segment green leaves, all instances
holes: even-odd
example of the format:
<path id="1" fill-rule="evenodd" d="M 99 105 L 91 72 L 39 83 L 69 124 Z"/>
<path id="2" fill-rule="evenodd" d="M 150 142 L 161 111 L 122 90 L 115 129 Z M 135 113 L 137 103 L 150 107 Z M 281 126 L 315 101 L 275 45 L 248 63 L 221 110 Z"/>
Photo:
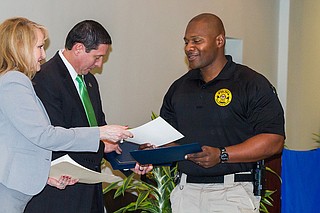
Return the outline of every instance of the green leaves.
<path id="1" fill-rule="evenodd" d="M 133 179 L 134 174 L 132 174 L 123 180 L 111 184 L 103 190 L 104 194 L 111 190 L 117 188 L 115 193 L 114 198 L 124 195 L 125 191 L 135 191 L 138 195 L 137 200 L 122 208 L 116 211 L 116 213 L 120 213 L 130 211 L 134 211 L 139 209 L 143 212 L 160 213 L 171 213 L 170 194 L 174 187 L 175 187 L 174 178 L 177 172 L 177 166 L 172 168 L 168 166 L 163 166 L 159 167 L 155 167 L 152 172 L 148 173 L 147 177 L 151 180 L 150 181 L 156 184 L 151 184 L 138 180 Z"/>
<path id="2" fill-rule="evenodd" d="M 151 119 L 153 120 L 157 118 L 159 116 L 152 111 L 151 114 Z"/>
<path id="3" fill-rule="evenodd" d="M 281 183 L 282 183 L 282 178 L 273 170 L 269 167 L 265 167 L 265 170 L 272 173 L 272 174 L 276 175 Z"/>
<path id="4" fill-rule="evenodd" d="M 272 193 L 273 194 L 277 191 L 275 190 L 264 190 L 264 192 L 261 197 L 260 206 L 260 212 L 269 213 L 267 206 L 273 206 L 272 202 L 274 201 L 272 197 Z M 265 170 L 272 173 L 272 174 L 276 175 L 281 183 L 282 183 L 282 180 L 280 176 L 273 170 L 269 167 L 264 167 Z"/>
<path id="5" fill-rule="evenodd" d="M 260 207 L 260 212 L 270 213 L 269 212 L 266 206 L 266 205 L 271 206 L 273 206 L 272 201 L 273 203 L 273 198 L 270 196 L 276 192 L 276 190 L 273 191 L 269 190 L 265 190 L 264 194 L 261 198 Z"/>

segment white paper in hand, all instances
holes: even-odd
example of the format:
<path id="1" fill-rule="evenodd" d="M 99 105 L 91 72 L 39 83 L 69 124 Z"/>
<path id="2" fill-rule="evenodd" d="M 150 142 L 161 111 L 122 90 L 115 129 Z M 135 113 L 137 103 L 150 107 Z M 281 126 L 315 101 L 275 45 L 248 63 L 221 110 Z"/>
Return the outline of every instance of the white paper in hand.
<path id="1" fill-rule="evenodd" d="M 129 130 L 134 136 L 133 138 L 129 138 L 125 140 L 127 141 L 139 144 L 150 143 L 157 146 L 161 146 L 171 142 L 173 142 L 184 137 L 183 135 L 168 123 L 162 118 L 161 117 L 157 117 L 157 118 L 147 123 L 135 128 Z"/>
<path id="2" fill-rule="evenodd" d="M 72 177 L 74 179 L 79 179 L 80 184 L 81 183 L 85 183 L 92 184 L 102 182 L 112 183 L 115 179 L 115 176 L 111 174 L 100 173 L 89 169 L 81 165 L 76 162 L 67 154 L 51 162 L 51 167 L 49 177 L 54 177 L 52 178 L 58 179 L 63 175 L 67 175 Z"/>

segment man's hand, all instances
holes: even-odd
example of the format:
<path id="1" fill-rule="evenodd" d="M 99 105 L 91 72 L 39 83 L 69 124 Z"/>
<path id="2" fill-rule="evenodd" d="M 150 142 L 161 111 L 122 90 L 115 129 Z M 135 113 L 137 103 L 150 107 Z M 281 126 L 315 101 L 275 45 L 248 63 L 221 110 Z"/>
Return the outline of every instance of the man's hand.
<path id="1" fill-rule="evenodd" d="M 134 168 L 130 170 L 137 174 L 142 175 L 143 175 L 149 172 L 153 169 L 153 165 L 152 164 L 142 165 L 138 164 L 140 163 L 136 163 L 135 168 Z"/>
<path id="2" fill-rule="evenodd" d="M 214 166 L 220 163 L 220 152 L 219 148 L 212 147 L 208 146 L 203 146 L 202 148 L 202 152 L 187 154 L 185 157 L 186 159 L 192 161 L 200 166 L 204 167 L 205 168 L 209 168 Z"/>
<path id="3" fill-rule="evenodd" d="M 241 143 L 231 146 L 226 147 L 229 157 L 228 163 L 239 163 L 256 162 L 260 160 L 265 159 L 281 152 L 283 148 L 284 144 L 284 136 L 279 135 L 275 134 L 266 133 L 262 133 L 252 137 Z M 220 161 L 220 150 L 217 148 L 206 146 L 202 146 L 202 152 L 191 154 L 186 155 L 186 159 L 192 161 L 201 166 L 205 168 L 209 168 L 217 165 Z"/>
<path id="4" fill-rule="evenodd" d="M 130 170 L 137 174 L 142 175 L 143 175 L 149 172 L 153 169 L 153 165 L 151 164 L 142 165 L 138 163 L 136 163 L 135 168 L 134 168 Z M 143 150 L 152 149 L 156 148 L 156 146 L 149 143 L 144 143 L 146 144 L 142 144 L 139 146 L 139 150 Z"/>
<path id="5" fill-rule="evenodd" d="M 118 143 L 115 143 L 111 141 L 106 140 L 102 140 L 104 143 L 105 144 L 104 153 L 109 153 L 113 151 L 116 151 L 117 154 L 121 154 L 122 152 L 122 151 Z"/>
<path id="6" fill-rule="evenodd" d="M 142 144 L 139 146 L 139 150 L 140 150 L 155 149 L 156 147 L 156 146 L 149 143 L 144 143 L 146 144 Z"/>

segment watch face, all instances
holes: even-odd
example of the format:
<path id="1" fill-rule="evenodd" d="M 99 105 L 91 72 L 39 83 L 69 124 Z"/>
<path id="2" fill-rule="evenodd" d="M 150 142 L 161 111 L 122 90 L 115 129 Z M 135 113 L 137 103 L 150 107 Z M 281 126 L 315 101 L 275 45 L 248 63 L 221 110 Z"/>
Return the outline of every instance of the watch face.
<path id="1" fill-rule="evenodd" d="M 221 153 L 220 157 L 221 161 L 228 161 L 229 157 L 227 153 Z"/>
<path id="2" fill-rule="evenodd" d="M 220 159 L 221 163 L 223 163 L 229 160 L 229 156 L 225 148 L 219 148 L 220 150 Z"/>

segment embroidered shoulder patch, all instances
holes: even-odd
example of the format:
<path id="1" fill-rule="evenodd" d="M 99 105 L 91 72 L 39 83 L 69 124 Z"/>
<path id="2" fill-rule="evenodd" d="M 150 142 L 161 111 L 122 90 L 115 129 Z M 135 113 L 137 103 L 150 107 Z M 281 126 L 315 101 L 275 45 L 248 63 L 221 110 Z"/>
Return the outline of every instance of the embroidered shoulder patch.
<path id="1" fill-rule="evenodd" d="M 218 90 L 215 94 L 214 98 L 216 103 L 220 106 L 226 106 L 231 102 L 232 98 L 232 92 L 231 94 L 230 90 L 226 89 L 221 89 L 219 90 Z"/>

